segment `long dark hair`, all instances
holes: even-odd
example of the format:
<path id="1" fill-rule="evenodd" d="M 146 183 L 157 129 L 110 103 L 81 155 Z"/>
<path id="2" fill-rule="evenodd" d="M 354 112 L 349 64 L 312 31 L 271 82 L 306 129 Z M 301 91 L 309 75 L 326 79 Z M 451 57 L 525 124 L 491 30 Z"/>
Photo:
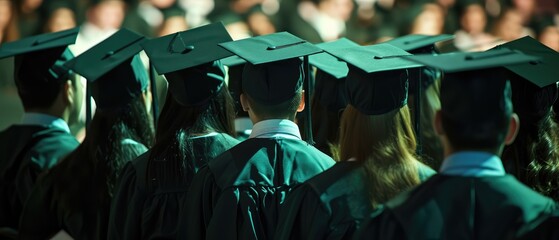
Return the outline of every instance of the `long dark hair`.
<path id="1" fill-rule="evenodd" d="M 191 173 L 195 173 L 196 169 L 188 169 L 195 167 L 188 164 L 187 159 L 194 158 L 192 136 L 213 132 L 224 133 L 235 136 L 234 120 L 235 114 L 233 100 L 225 85 L 214 97 L 210 99 L 207 105 L 195 107 L 180 105 L 173 97 L 171 92 L 168 92 L 165 105 L 162 110 L 157 128 L 156 138 L 156 142 L 152 149 L 150 154 L 147 174 L 148 186 L 155 187 L 159 184 L 175 184 L 179 185 L 189 181 L 193 177 Z M 154 178 L 158 181 L 149 181 Z"/>
<path id="2" fill-rule="evenodd" d="M 87 130 L 87 134 L 82 144 L 73 152 L 64 159 L 58 167 L 54 168 L 53 172 L 60 171 L 64 174 L 54 174 L 62 182 L 54 184 L 60 189 L 61 201 L 67 206 L 79 207 L 80 203 L 72 202 L 72 195 L 76 196 L 85 189 L 96 192 L 96 199 L 98 203 L 106 204 L 110 202 L 119 172 L 126 162 L 141 154 L 136 147 L 123 144 L 123 140 L 130 139 L 148 147 L 152 145 L 154 135 L 153 126 L 142 98 L 138 96 L 128 104 L 122 108 L 106 110 L 97 109 L 95 114 Z"/>
<path id="3" fill-rule="evenodd" d="M 554 120 L 554 112 L 549 110 L 549 113 L 538 121 L 531 121 L 527 119 L 521 119 L 519 132 L 514 143 L 507 147 L 503 154 L 503 159 L 508 162 L 514 165 L 514 170 L 510 173 L 515 175 L 519 180 L 532 188 L 536 191 L 557 201 L 559 200 L 559 150 L 557 147 L 559 144 L 559 129 L 558 125 Z"/>

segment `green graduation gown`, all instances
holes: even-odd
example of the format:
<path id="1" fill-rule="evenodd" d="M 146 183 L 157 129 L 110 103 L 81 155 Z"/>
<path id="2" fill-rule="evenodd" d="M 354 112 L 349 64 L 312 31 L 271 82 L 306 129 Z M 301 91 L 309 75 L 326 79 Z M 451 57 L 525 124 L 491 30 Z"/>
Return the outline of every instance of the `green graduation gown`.
<path id="1" fill-rule="evenodd" d="M 370 187 L 365 180 L 367 172 L 363 167 L 363 162 L 351 161 L 341 161 L 326 171 L 310 179 L 291 194 L 282 208 L 278 228 L 274 239 L 348 239 L 353 235 L 360 223 L 368 217 L 373 210 L 369 197 Z M 421 182 L 435 174 L 434 170 L 418 162 L 418 172 Z"/>
<path id="2" fill-rule="evenodd" d="M 110 197 L 103 193 L 107 190 L 107 177 L 102 169 L 107 168 L 106 163 L 86 161 L 78 158 L 74 158 L 70 155 L 40 178 L 31 193 L 22 213 L 19 232 L 19 239 L 46 239 L 51 237 L 62 229 L 75 239 L 106 239 L 110 206 Z M 123 143 L 122 154 L 131 160 L 148 150 L 144 145 L 127 138 Z"/>
<path id="3" fill-rule="evenodd" d="M 0 227 L 9 227 L 14 229 L 18 228 L 20 216 L 23 206 L 33 187 L 37 178 L 41 172 L 55 165 L 58 161 L 76 148 L 79 144 L 75 137 L 65 131 L 55 128 L 31 125 L 13 125 L 0 133 Z"/>
<path id="4" fill-rule="evenodd" d="M 177 239 L 177 230 L 185 227 L 177 224 L 177 220 L 180 215 L 187 215 L 182 204 L 186 199 L 188 188 L 196 171 L 206 165 L 208 161 L 239 143 L 239 141 L 226 134 L 219 134 L 212 136 L 193 139 L 193 156 L 186 160 L 187 168 L 186 181 L 180 184 L 166 184 L 158 183 L 156 179 L 151 179 L 149 184 L 146 179 L 150 155 L 149 151 L 126 165 L 122 172 L 118 187 L 112 202 L 109 223 L 108 239 Z"/>
<path id="5" fill-rule="evenodd" d="M 182 215 L 179 224 L 187 227 L 179 233 L 179 239 L 271 239 L 274 235 L 280 208 L 287 195 L 297 186 L 308 179 L 327 169 L 333 165 L 334 161 L 328 156 L 301 140 L 274 138 L 252 138 L 243 142 L 209 162 L 207 166 L 201 169 L 193 180 L 186 203 L 187 214 Z"/>
<path id="6" fill-rule="evenodd" d="M 533 191 L 518 181 L 512 175 L 483 177 L 459 177 L 439 174 L 432 177 L 427 181 L 411 191 L 405 193 L 386 203 L 384 207 L 373 213 L 369 221 L 364 223 L 354 239 L 510 239 L 516 236 L 518 230 L 556 209 L 556 205 L 552 200 Z"/>

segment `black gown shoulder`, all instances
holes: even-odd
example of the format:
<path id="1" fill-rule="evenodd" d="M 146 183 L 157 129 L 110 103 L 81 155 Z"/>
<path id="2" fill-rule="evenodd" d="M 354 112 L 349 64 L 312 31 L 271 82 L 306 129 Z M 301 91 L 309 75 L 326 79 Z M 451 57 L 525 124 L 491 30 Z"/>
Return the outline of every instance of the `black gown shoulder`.
<path id="1" fill-rule="evenodd" d="M 324 172 L 310 179 L 290 194 L 282 208 L 278 228 L 274 239 L 347 239 L 351 237 L 362 220 L 366 219 L 373 209 L 368 196 L 369 189 L 364 179 L 365 173 L 361 162 L 344 161 L 338 163 Z"/>
<path id="2" fill-rule="evenodd" d="M 357 234 L 356 239 L 512 239 L 518 234 L 518 230 L 552 212 L 557 207 L 554 201 L 535 192 L 519 182 L 511 175 L 495 177 L 458 177 L 438 174 L 434 176 L 416 188 L 399 196 L 385 204 L 383 208 L 375 212 L 372 216 L 360 229 Z"/>
<path id="3" fill-rule="evenodd" d="M 147 152 L 136 159 L 128 163 L 122 171 L 117 190 L 111 204 L 111 209 L 109 221 L 108 239 L 176 239 L 177 230 L 184 227 L 177 224 L 178 215 L 186 214 L 182 204 L 186 199 L 192 176 L 211 159 L 239 143 L 239 141 L 226 134 L 219 134 L 209 137 L 202 137 L 193 139 L 193 156 L 185 160 L 188 166 L 186 169 L 191 172 L 184 175 L 190 178 L 179 184 L 157 184 L 158 179 L 146 179 L 151 152 Z"/>
<path id="4" fill-rule="evenodd" d="M 181 215 L 180 222 L 185 222 L 186 229 L 179 233 L 180 238 L 197 239 L 272 239 L 276 228 L 279 210 L 287 195 L 295 188 L 305 181 L 332 166 L 334 162 L 331 158 L 305 142 L 300 140 L 268 138 L 248 139 L 209 162 L 208 166 L 201 169 L 194 179 L 186 203 L 187 215 Z"/>
<path id="5" fill-rule="evenodd" d="M 23 205 L 30 193 L 38 177 L 43 171 L 52 167 L 77 147 L 79 143 L 71 134 L 59 129 L 40 126 L 26 125 L 14 125 L 0 133 L 0 227 L 8 227 L 17 229 Z"/>

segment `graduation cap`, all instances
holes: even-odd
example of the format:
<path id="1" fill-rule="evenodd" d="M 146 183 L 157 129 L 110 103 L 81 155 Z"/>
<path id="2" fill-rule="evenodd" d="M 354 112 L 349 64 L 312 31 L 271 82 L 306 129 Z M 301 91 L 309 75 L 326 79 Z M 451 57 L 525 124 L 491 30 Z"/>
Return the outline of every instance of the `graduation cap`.
<path id="1" fill-rule="evenodd" d="M 106 109 L 122 107 L 136 97 L 143 91 L 147 89 L 148 83 L 148 77 L 144 67 L 137 53 L 142 50 L 140 44 L 147 39 L 126 29 L 121 29 L 108 38 L 72 60 L 66 63 L 65 65 L 84 77 L 91 83 L 92 95 L 96 102 L 98 109 Z"/>
<path id="2" fill-rule="evenodd" d="M 427 35 L 415 34 L 411 34 L 400 37 L 384 42 L 385 43 L 390 44 L 401 49 L 413 54 L 424 53 L 435 53 L 435 45 L 436 43 L 450 40 L 454 39 L 454 35 L 447 34 L 433 35 L 435 36 Z"/>
<path id="3" fill-rule="evenodd" d="M 283 102 L 293 97 L 301 88 L 305 81 L 305 96 L 306 106 L 310 106 L 308 93 L 310 82 L 308 79 L 308 55 L 310 55 L 322 52 L 322 50 L 314 45 L 287 32 L 281 32 L 219 44 L 224 48 L 249 62 L 244 66 L 242 85 L 243 92 L 259 102 L 270 105 L 275 105 Z M 312 133 L 310 133 L 310 107 L 307 107 L 305 111 L 306 121 L 306 136 L 310 139 L 308 140 L 312 145 Z M 298 57 L 304 57 L 303 63 Z"/>
<path id="4" fill-rule="evenodd" d="M 314 97 L 316 101 L 317 99 L 327 110 L 335 112 L 346 107 L 347 101 L 344 92 L 345 79 L 348 73 L 348 68 L 346 63 L 327 53 L 321 53 L 309 56 L 309 64 L 317 68 L 315 79 Z M 331 42 L 317 44 L 316 46 L 324 50 L 326 49 L 331 50 L 360 46 L 356 43 L 346 38 L 341 38 L 341 39 Z"/>
<path id="5" fill-rule="evenodd" d="M 43 34 L 25 38 L 14 42 L 3 43 L 0 47 L 0 59 L 8 57 L 15 56 L 15 82 L 18 87 L 19 94 L 23 96 L 46 96 L 58 91 L 60 85 L 67 80 L 67 75 L 71 72 L 62 64 L 73 57 L 72 53 L 68 50 L 67 46 L 74 43 L 80 28 L 73 28 L 73 29 L 52 33 Z"/>
<path id="6" fill-rule="evenodd" d="M 468 122 L 485 123 L 491 118 L 501 118 L 512 111 L 512 104 L 510 100 L 510 85 L 507 80 L 506 70 L 502 67 L 533 62 L 537 62 L 539 58 L 508 49 L 498 49 L 486 52 L 455 53 L 436 55 L 416 55 L 405 58 L 442 70 L 445 74 L 441 84 L 441 111 L 444 117 L 456 123 L 464 123 Z M 471 131 L 471 135 L 495 132 L 496 126 L 480 124 L 478 129 L 462 129 L 466 131 Z"/>
<path id="7" fill-rule="evenodd" d="M 558 96 L 557 87 L 556 83 L 559 81 L 559 68 L 556 66 L 559 61 L 559 53 L 536 40 L 528 36 L 521 38 L 501 45 L 493 49 L 499 49 L 506 48 L 520 51 L 526 54 L 536 56 L 542 59 L 528 63 L 504 66 L 513 73 L 510 77 L 513 92 L 512 97 L 515 110 L 523 118 L 532 117 L 534 121 L 540 119 L 544 116 L 549 113 Z"/>
<path id="8" fill-rule="evenodd" d="M 203 105 L 221 89 L 224 83 L 225 74 L 222 63 L 213 62 L 232 55 L 230 52 L 218 46 L 219 43 L 233 41 L 221 22 L 219 22 L 165 36 L 144 42 L 142 45 L 158 73 L 164 74 L 169 81 L 170 86 L 169 89 L 176 101 L 185 106 L 194 106 Z"/>
<path id="9" fill-rule="evenodd" d="M 411 56 L 411 54 L 389 44 L 375 44 L 377 45 L 364 46 L 342 49 L 328 50 L 329 53 L 343 60 L 348 63 L 349 71 L 346 81 L 347 94 L 349 103 L 361 112 L 368 115 L 380 115 L 402 107 L 407 104 L 408 86 L 408 76 L 407 69 L 420 67 L 424 65 L 401 58 L 404 56 Z"/>

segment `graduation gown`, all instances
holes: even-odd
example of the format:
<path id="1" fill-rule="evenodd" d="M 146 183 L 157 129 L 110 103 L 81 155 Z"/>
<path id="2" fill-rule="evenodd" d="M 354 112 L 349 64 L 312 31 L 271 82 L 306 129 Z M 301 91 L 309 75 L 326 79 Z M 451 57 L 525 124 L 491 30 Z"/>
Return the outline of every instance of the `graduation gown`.
<path id="1" fill-rule="evenodd" d="M 184 211 L 182 203 L 186 200 L 188 188 L 196 171 L 206 164 L 208 160 L 213 158 L 239 143 L 239 141 L 226 134 L 219 134 L 212 136 L 193 139 L 193 156 L 186 161 L 188 173 L 184 175 L 189 177 L 184 183 L 171 186 L 156 183 L 157 179 L 151 179 L 151 188 L 146 180 L 150 151 L 126 165 L 122 172 L 118 187 L 112 202 L 109 225 L 108 239 L 177 239 L 177 230 L 185 227 L 177 224 L 179 216 L 189 214 Z"/>
<path id="2" fill-rule="evenodd" d="M 369 221 L 364 224 L 356 235 L 356 239 L 510 239 L 517 235 L 517 231 L 537 220 L 554 210 L 557 206 L 552 200 L 535 192 L 519 182 L 512 175 L 485 177 L 459 177 L 439 174 L 432 177 L 426 182 L 414 189 L 399 196 L 385 204 L 384 208 L 373 213 Z"/>
<path id="3" fill-rule="evenodd" d="M 0 227 L 9 227 L 17 230 L 23 205 L 30 193 L 39 174 L 44 170 L 52 167 L 62 158 L 75 149 L 80 143 L 70 134 L 57 128 L 31 125 L 13 125 L 0 133 Z"/>
<path id="4" fill-rule="evenodd" d="M 100 169 L 104 163 L 86 161 L 76 158 L 66 158 L 38 180 L 25 205 L 20 224 L 19 239 L 46 239 L 63 230 L 75 239 L 106 239 L 107 230 L 110 207 L 110 197 L 100 192 L 107 191 L 107 178 Z M 123 143 L 123 152 L 132 159 L 148 150 L 145 146 L 127 138 Z"/>
<path id="5" fill-rule="evenodd" d="M 271 239 L 274 235 L 280 207 L 291 190 L 306 180 L 331 167 L 335 163 L 332 159 L 317 149 L 300 140 L 275 138 L 251 138 L 243 142 L 209 162 L 207 166 L 201 169 L 193 180 L 186 203 L 187 214 L 180 217 L 181 226 L 187 226 L 179 234 L 179 239 Z"/>
<path id="6" fill-rule="evenodd" d="M 369 197 L 370 187 L 364 179 L 366 179 L 366 171 L 363 166 L 363 162 L 353 161 L 343 161 L 338 163 L 331 168 L 307 181 L 300 187 L 293 191 L 282 208 L 278 228 L 274 239 L 349 239 L 363 220 L 367 218 L 373 210 Z M 424 181 L 436 172 L 418 161 L 418 172 L 420 179 Z"/>

